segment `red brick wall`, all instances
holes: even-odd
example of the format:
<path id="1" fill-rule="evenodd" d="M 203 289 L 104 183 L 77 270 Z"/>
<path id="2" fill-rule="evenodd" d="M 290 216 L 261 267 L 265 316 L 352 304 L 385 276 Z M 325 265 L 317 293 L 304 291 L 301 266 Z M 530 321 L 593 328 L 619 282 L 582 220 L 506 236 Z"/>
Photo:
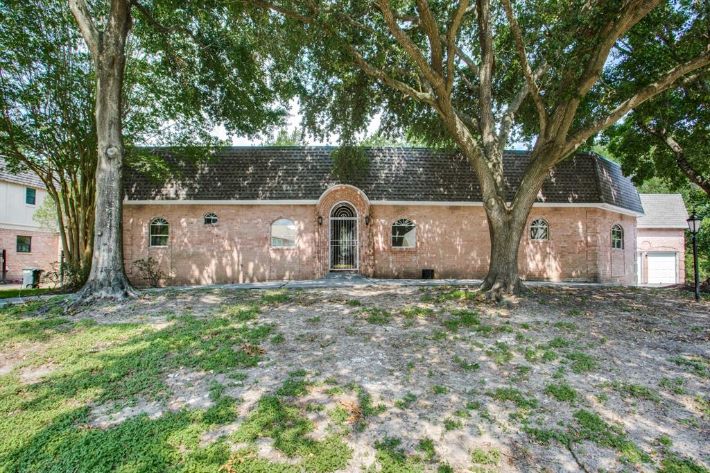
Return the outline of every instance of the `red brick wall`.
<path id="1" fill-rule="evenodd" d="M 590 245 L 598 247 L 597 254 L 598 281 L 617 284 L 631 285 L 636 283 L 636 244 L 637 240 L 636 229 L 636 217 L 624 215 L 599 209 L 588 209 L 589 223 L 588 229 Z M 611 227 L 615 224 L 621 225 L 624 231 L 624 249 L 612 249 L 611 244 Z"/>
<path id="2" fill-rule="evenodd" d="M 8 268 L 7 281 L 14 282 L 22 281 L 22 270 L 29 267 L 38 268 L 48 271 L 52 269 L 52 263 L 57 262 L 59 258 L 59 235 L 47 232 L 19 230 L 11 229 L 0 229 L 0 250 L 4 249 L 7 250 Z M 18 235 L 32 237 L 30 253 L 17 253 L 16 248 L 16 240 Z"/>
<path id="3" fill-rule="evenodd" d="M 637 231 L 637 245 L 638 257 L 645 258 L 649 252 L 677 252 L 677 257 L 678 283 L 685 283 L 685 229 L 659 229 L 639 228 Z M 644 274 L 641 282 L 645 284 L 648 280 L 647 273 L 647 266 L 644 264 Z"/>
<path id="4" fill-rule="evenodd" d="M 269 280 L 300 279 L 310 279 L 314 277 L 315 245 L 315 208 L 311 205 L 241 205 L 237 206 L 217 205 L 127 205 L 124 209 L 124 255 L 126 270 L 131 281 L 139 285 L 143 283 L 135 269 L 134 261 L 151 256 L 159 261 L 162 269 L 168 276 L 166 284 L 193 284 L 238 283 Z M 298 229 L 297 244 L 296 248 L 271 248 L 270 239 L 271 223 L 280 218 L 287 218 L 294 221 Z M 155 217 L 164 217 L 170 225 L 169 245 L 164 248 L 149 247 L 148 234 L 149 223 Z M 220 221 L 215 225 L 204 225 L 203 216 L 209 212 L 216 213 Z"/>
<path id="5" fill-rule="evenodd" d="M 433 268 L 437 278 L 482 278 L 487 272 L 490 248 L 487 220 L 482 206 L 421 206 L 372 205 L 362 192 L 350 186 L 337 186 L 325 192 L 317 205 L 127 205 L 124 212 L 125 266 L 132 281 L 141 284 L 131 262 L 151 255 L 160 261 L 163 270 L 168 276 L 167 284 L 200 284 L 292 279 L 314 279 L 328 273 L 329 216 L 333 206 L 342 201 L 350 202 L 358 212 L 358 228 L 360 272 L 364 275 L 383 278 L 420 278 L 422 268 Z M 594 208 L 576 208 L 534 207 L 529 219 L 544 218 L 549 224 L 550 239 L 546 241 L 530 241 L 528 229 L 523 235 L 519 252 L 519 265 L 522 277 L 529 279 L 598 281 L 632 285 L 635 281 L 636 218 Z M 278 218 L 288 218 L 296 222 L 298 229 L 297 247 L 292 249 L 270 248 L 270 224 Z M 407 217 L 417 225 L 416 249 L 391 248 L 391 225 L 395 220 Z M 170 240 L 167 248 L 148 248 L 148 225 L 151 219 L 158 216 L 166 218 L 170 224 Z M 625 228 L 625 250 L 612 250 L 610 240 L 611 225 L 618 222 Z M 215 227 L 203 224 L 203 214 L 214 211 L 220 219 Z M 369 225 L 364 224 L 366 215 L 370 217 Z M 318 225 L 318 215 L 322 217 L 323 223 Z"/>

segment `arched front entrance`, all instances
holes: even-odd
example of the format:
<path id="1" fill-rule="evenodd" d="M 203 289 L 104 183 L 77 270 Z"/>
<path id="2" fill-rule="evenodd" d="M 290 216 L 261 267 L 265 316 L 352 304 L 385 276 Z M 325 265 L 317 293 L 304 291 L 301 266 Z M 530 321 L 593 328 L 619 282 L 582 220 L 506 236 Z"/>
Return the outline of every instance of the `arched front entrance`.
<path id="1" fill-rule="evenodd" d="M 353 205 L 347 202 L 340 202 L 333 206 L 330 214 L 329 225 L 329 269 L 332 271 L 352 271 L 359 269 L 358 238 L 358 215 Z"/>

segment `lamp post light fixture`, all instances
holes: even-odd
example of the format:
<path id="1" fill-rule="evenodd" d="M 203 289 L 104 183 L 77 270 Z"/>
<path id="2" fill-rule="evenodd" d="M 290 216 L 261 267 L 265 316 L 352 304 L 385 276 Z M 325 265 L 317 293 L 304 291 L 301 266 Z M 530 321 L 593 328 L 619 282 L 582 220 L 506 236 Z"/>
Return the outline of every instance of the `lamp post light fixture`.
<path id="1" fill-rule="evenodd" d="M 694 265 L 694 289 L 696 302 L 700 300 L 699 281 L 699 268 L 697 246 L 697 233 L 699 232 L 701 225 L 701 218 L 699 217 L 693 212 L 687 220 L 688 227 L 692 237 Z"/>

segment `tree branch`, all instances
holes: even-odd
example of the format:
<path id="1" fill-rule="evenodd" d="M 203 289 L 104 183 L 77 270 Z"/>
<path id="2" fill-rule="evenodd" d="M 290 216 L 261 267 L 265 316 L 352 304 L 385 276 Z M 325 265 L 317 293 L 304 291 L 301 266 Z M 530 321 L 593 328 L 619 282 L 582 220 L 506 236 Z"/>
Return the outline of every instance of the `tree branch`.
<path id="1" fill-rule="evenodd" d="M 479 69 L 479 73 L 480 129 L 484 147 L 488 156 L 490 148 L 495 142 L 495 136 L 493 130 L 492 87 L 492 81 L 494 61 L 492 30 L 490 12 L 490 0 L 477 0 L 477 16 L 479 27 L 479 40 L 481 51 L 481 65 Z"/>
<path id="2" fill-rule="evenodd" d="M 431 64 L 434 71 L 441 76 L 443 76 L 443 61 L 442 40 L 440 36 L 438 24 L 434 18 L 428 4 L 427 0 L 417 0 L 417 7 L 421 20 L 419 23 L 429 40 L 431 52 Z"/>
<path id="3" fill-rule="evenodd" d="M 638 126 L 651 135 L 656 137 L 670 149 L 678 166 L 688 179 L 700 187 L 710 196 L 710 177 L 702 176 L 692 165 L 687 159 L 682 146 L 665 130 L 659 130 L 639 121 Z"/>
<path id="4" fill-rule="evenodd" d="M 382 80 L 385 84 L 394 89 L 399 91 L 408 96 L 425 103 L 434 104 L 434 98 L 431 93 L 418 90 L 401 81 L 393 78 L 382 70 L 373 66 L 363 58 L 363 56 L 351 44 L 346 47 L 354 58 L 356 63 L 360 68 L 364 72 L 372 77 Z"/>
<path id="5" fill-rule="evenodd" d="M 69 5 L 73 15 L 77 22 L 81 33 L 91 53 L 94 58 L 98 57 L 100 45 L 100 35 L 93 22 L 91 13 L 85 1 L 86 0 L 69 0 Z"/>
<path id="6" fill-rule="evenodd" d="M 443 91 L 443 78 L 434 71 L 430 66 L 416 44 L 411 39 L 399 26 L 389 4 L 389 0 L 378 0 L 377 4 L 390 31 L 396 40 L 409 56 L 425 78 L 433 87 L 439 91 Z"/>
<path id="7" fill-rule="evenodd" d="M 568 140 L 565 146 L 566 151 L 563 155 L 567 155 L 572 152 L 580 145 L 596 133 L 605 129 L 617 121 L 632 109 L 636 107 L 672 86 L 678 80 L 690 73 L 710 65 L 710 45 L 708 45 L 703 53 L 695 58 L 670 70 L 660 78 L 654 82 L 642 88 L 634 95 L 621 103 L 607 116 L 598 120 L 588 127 L 577 132 Z"/>
<path id="8" fill-rule="evenodd" d="M 510 0 L 503 0 L 503 5 L 510 25 L 516 48 L 528 89 L 535 105 L 538 115 L 540 130 L 540 135 L 544 136 L 547 128 L 548 116 L 541 94 L 534 75 L 528 60 L 524 43 L 520 27 L 514 14 Z"/>
<path id="9" fill-rule="evenodd" d="M 446 89 L 449 96 L 452 92 L 454 83 L 454 64 L 456 53 L 456 41 L 459 29 L 463 21 L 464 16 L 467 11 L 469 4 L 468 0 L 461 0 L 457 9 L 448 27 L 446 36 L 447 56 L 446 54 L 447 64 L 446 70 L 447 76 Z"/>

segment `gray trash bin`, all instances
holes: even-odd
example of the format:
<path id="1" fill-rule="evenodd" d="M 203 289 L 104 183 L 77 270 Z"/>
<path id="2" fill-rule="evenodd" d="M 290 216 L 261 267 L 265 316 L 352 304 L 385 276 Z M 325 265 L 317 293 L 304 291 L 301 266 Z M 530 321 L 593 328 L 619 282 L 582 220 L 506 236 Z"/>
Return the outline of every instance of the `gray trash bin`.
<path id="1" fill-rule="evenodd" d="M 39 287 L 40 279 L 40 275 L 42 271 L 41 269 L 33 268 L 23 268 L 23 282 L 22 284 L 23 288 L 35 288 Z"/>

